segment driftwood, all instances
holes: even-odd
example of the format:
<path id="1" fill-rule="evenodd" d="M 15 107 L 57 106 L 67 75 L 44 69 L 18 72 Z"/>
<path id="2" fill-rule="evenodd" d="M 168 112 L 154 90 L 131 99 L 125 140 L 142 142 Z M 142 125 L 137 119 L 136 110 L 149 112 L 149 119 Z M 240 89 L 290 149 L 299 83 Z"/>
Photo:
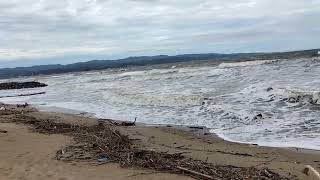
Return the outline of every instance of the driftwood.
<path id="1" fill-rule="evenodd" d="M 0 133 L 7 133 L 7 131 L 5 130 L 1 130 L 0 128 Z"/>
<path id="2" fill-rule="evenodd" d="M 278 158 L 274 158 L 272 159 L 267 161 L 256 165 L 253 167 L 259 167 L 257 166 L 265 165 L 275 160 L 276 159 Z"/>
<path id="3" fill-rule="evenodd" d="M 114 124 L 106 121 L 94 125 L 88 126 L 76 125 L 59 122 L 50 119 L 46 120 L 38 119 L 27 114 L 22 114 L 18 113 L 10 119 L 13 122 L 31 125 L 36 132 L 48 134 L 63 134 L 73 136 L 74 143 L 63 148 L 56 153 L 56 159 L 66 161 L 93 161 L 97 162 L 101 156 L 105 156 L 109 160 L 105 162 L 113 161 L 120 164 L 121 167 L 134 167 L 145 168 L 159 172 L 166 172 L 178 174 L 185 174 L 193 177 L 197 179 L 213 179 L 230 180 L 245 179 L 268 180 L 288 180 L 288 178 L 279 175 L 265 168 L 261 169 L 257 169 L 253 167 L 245 167 L 221 166 L 183 156 L 184 153 L 178 153 L 170 154 L 167 152 L 160 152 L 149 150 L 145 150 L 140 147 L 126 135 L 122 134 Z"/>
<path id="4" fill-rule="evenodd" d="M 220 179 L 214 178 L 211 176 L 201 173 L 191 170 L 181 167 L 178 166 L 177 169 L 190 173 L 204 178 L 207 179 L 218 180 Z"/>

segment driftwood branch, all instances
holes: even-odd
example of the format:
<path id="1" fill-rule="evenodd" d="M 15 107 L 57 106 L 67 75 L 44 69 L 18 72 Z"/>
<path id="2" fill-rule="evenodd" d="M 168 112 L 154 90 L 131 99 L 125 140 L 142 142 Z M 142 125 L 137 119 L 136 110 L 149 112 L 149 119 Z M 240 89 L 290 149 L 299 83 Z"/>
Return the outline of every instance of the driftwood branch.
<path id="1" fill-rule="evenodd" d="M 278 158 L 274 158 L 270 160 L 256 165 L 254 167 L 260 166 L 261 165 L 265 165 L 275 160 L 276 159 Z"/>
<path id="2" fill-rule="evenodd" d="M 219 180 L 220 179 L 214 178 L 211 176 L 198 172 L 191 170 L 178 166 L 177 165 L 177 169 L 187 172 L 191 174 L 192 174 L 203 177 L 203 178 L 215 180 Z"/>

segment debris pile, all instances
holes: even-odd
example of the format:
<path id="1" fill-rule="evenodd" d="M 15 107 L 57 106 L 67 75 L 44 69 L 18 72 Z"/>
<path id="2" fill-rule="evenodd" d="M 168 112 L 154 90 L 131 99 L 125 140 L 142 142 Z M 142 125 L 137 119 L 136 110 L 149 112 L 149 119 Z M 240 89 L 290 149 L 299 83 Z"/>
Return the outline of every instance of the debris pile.
<path id="1" fill-rule="evenodd" d="M 69 161 L 93 161 L 100 163 L 117 162 L 123 167 L 134 167 L 145 168 L 154 170 L 179 174 L 183 174 L 191 176 L 197 179 L 258 179 L 287 179 L 267 169 L 259 169 L 252 167 L 247 168 L 230 166 L 219 166 L 202 161 L 196 160 L 186 157 L 181 153 L 170 154 L 168 153 L 141 149 L 128 136 L 121 134 L 118 129 L 118 125 L 108 122 L 100 122 L 94 125 L 89 126 L 81 125 L 77 125 L 62 123 L 51 120 L 39 120 L 32 116 L 25 114 L 14 114 L 13 122 L 32 125 L 34 131 L 47 134 L 63 134 L 71 136 L 74 138 L 75 143 L 60 150 L 56 153 L 56 157 L 58 160 Z"/>

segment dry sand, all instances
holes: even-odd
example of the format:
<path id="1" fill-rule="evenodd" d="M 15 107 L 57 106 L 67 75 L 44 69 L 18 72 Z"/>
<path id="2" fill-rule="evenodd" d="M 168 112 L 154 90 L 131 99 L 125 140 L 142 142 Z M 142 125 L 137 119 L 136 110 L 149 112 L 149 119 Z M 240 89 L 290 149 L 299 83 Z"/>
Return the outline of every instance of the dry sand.
<path id="1" fill-rule="evenodd" d="M 30 132 L 30 131 L 26 126 L 9 123 L 0 123 L 0 129 L 4 129 L 9 132 L 0 134 L 0 179 L 3 180 L 102 180 L 139 179 L 143 179 L 147 180 L 151 179 L 156 180 L 173 179 L 180 180 L 189 178 L 176 175 L 159 173 L 147 170 L 127 169 L 120 168 L 117 164 L 109 164 L 98 166 L 94 166 L 90 163 L 80 162 L 68 163 L 56 160 L 54 158 L 56 151 L 72 141 L 70 137 L 59 135 L 47 135 Z"/>
<path id="2" fill-rule="evenodd" d="M 292 149 L 264 147 L 228 142 L 221 139 L 213 135 L 207 134 L 205 130 L 194 130 L 190 129 L 173 127 L 153 126 L 149 127 L 143 126 L 133 126 L 131 127 L 119 127 L 121 132 L 128 135 L 133 139 L 137 139 L 136 143 L 148 150 L 173 153 L 184 152 L 185 156 L 219 165 L 230 165 L 240 167 L 254 167 L 261 168 L 266 167 L 279 174 L 293 178 L 302 179 L 308 179 L 302 172 L 306 164 L 313 166 L 316 170 L 320 171 L 320 155 L 319 151 L 290 148 Z M 70 163 L 54 160 L 55 153 L 64 146 L 72 142 L 71 137 L 63 135 L 47 135 L 31 132 L 27 126 L 8 123 L 4 117 L 0 116 L 0 130 L 5 130 L 9 132 L 0 134 L 0 180 L 8 180 L 15 179 L 38 180 L 46 179 L 59 180 L 78 180 L 122 179 L 190 179 L 192 178 L 182 176 L 155 172 L 149 170 L 127 169 L 120 168 L 117 164 L 108 164 L 99 166 L 95 166 L 88 162 L 74 162 Z M 89 125 L 96 123 L 95 119 L 68 114 L 41 112 L 33 112 L 28 114 L 41 119 L 53 119 L 58 122 L 60 121 L 75 124 Z"/>

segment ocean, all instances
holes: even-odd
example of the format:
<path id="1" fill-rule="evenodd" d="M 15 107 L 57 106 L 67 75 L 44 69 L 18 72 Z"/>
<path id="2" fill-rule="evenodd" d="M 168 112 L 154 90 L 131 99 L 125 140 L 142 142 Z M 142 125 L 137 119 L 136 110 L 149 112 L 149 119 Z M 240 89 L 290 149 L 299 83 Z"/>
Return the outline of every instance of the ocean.
<path id="1" fill-rule="evenodd" d="M 257 144 L 265 146 L 286 147 L 296 147 L 320 150 L 320 59 L 315 58 L 303 59 L 256 61 L 225 63 L 214 65 L 205 64 L 198 66 L 175 66 L 168 68 L 143 68 L 123 70 L 116 70 L 112 69 L 101 71 L 74 73 L 18 78 L 9 81 L 26 81 L 33 80 L 46 83 L 50 86 L 42 88 L 13 90 L 0 90 L 0 96 L 14 95 L 41 92 L 46 92 L 45 94 L 23 97 L 0 98 L 0 102 L 11 103 L 22 103 L 27 102 L 41 109 L 68 109 L 81 112 L 87 112 L 99 118 L 104 118 L 133 121 L 136 117 L 138 122 L 152 124 L 168 124 L 194 126 L 205 126 L 211 129 L 211 132 L 227 140 L 236 142 Z"/>

